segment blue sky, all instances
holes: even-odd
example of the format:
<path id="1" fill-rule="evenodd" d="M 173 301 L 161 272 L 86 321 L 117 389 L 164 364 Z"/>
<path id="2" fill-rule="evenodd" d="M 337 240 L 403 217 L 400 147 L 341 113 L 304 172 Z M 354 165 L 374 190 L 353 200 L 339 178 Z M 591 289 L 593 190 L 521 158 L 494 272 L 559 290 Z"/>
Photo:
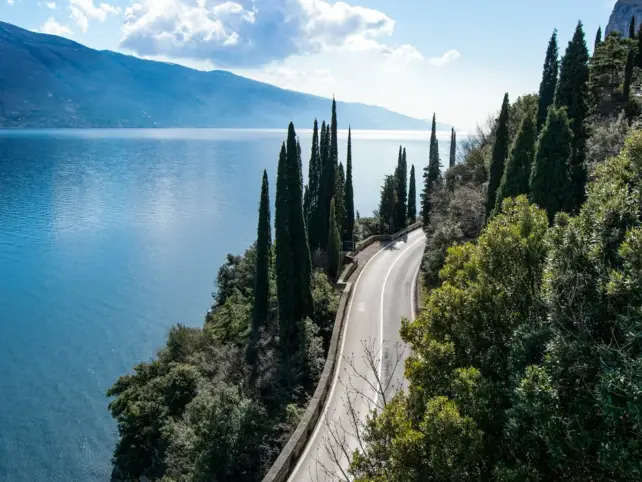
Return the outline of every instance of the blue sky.
<path id="1" fill-rule="evenodd" d="M 147 58 L 170 61 L 201 69 L 223 68 L 284 87 L 326 96 L 336 95 L 339 99 L 379 105 L 419 118 L 430 118 L 434 110 L 440 121 L 453 124 L 462 129 L 470 129 L 496 112 L 506 91 L 514 98 L 537 90 L 547 43 L 553 29 L 557 27 L 562 54 L 578 20 L 583 20 L 589 47 L 599 26 L 605 27 L 615 0 L 458 0 L 348 0 L 344 2 L 329 0 L 104 0 L 0 0 L 0 19 L 25 28 L 66 36 L 93 48 L 114 50 Z"/>

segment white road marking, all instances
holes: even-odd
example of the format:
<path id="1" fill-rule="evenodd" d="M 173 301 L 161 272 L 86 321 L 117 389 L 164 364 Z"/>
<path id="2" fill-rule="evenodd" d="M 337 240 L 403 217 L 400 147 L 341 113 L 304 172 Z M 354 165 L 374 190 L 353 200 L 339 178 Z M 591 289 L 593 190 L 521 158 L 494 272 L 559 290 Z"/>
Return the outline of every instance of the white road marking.
<path id="1" fill-rule="evenodd" d="M 383 333 L 384 305 L 385 291 L 388 279 L 397 263 L 404 257 L 406 253 L 416 245 L 425 240 L 422 236 L 421 238 L 410 245 L 399 255 L 389 269 L 384 279 L 381 297 L 380 314 L 380 353 L 378 371 L 379 381 L 382 377 L 383 359 Z M 375 405 L 379 404 L 378 403 L 379 394 L 378 391 L 375 395 Z"/>

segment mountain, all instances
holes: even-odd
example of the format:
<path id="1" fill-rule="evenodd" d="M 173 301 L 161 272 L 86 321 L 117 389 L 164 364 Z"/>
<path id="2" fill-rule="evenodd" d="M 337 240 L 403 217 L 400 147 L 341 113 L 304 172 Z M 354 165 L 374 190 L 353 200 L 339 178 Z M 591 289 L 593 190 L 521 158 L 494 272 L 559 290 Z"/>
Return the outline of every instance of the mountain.
<path id="1" fill-rule="evenodd" d="M 632 17 L 636 16 L 636 32 L 642 23 L 642 0 L 618 0 L 615 5 L 607 26 L 605 32 L 606 35 L 613 31 L 617 31 L 621 33 L 623 38 L 627 38 L 629 33 L 629 29 Z"/>
<path id="2" fill-rule="evenodd" d="M 31 32 L 0 21 L 0 127 L 217 127 L 240 128 L 284 128 L 292 119 L 299 128 L 310 128 L 314 118 L 330 119 L 330 103 L 328 99 L 283 89 L 220 70 L 204 72 L 173 64 L 146 60 L 109 51 L 98 51 L 61 37 Z M 360 129 L 429 129 L 428 123 L 378 107 L 352 103 L 339 103 L 342 125 Z"/>

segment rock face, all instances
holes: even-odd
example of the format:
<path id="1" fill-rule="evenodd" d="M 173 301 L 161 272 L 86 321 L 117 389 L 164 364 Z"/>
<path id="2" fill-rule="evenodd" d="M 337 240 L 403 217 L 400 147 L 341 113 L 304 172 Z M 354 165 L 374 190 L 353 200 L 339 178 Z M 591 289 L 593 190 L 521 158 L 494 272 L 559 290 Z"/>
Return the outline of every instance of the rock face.
<path id="1" fill-rule="evenodd" d="M 634 15 L 636 19 L 636 32 L 642 23 L 642 0 L 618 0 L 615 5 L 607 26 L 605 32 L 606 35 L 613 31 L 617 31 L 621 33 L 624 38 L 628 37 L 631 19 Z"/>

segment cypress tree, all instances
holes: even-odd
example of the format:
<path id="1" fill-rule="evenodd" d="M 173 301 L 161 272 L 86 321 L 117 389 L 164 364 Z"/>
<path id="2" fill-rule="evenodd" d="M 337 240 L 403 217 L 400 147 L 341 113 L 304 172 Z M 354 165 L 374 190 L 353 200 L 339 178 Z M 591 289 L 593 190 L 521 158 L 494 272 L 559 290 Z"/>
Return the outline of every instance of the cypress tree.
<path id="1" fill-rule="evenodd" d="M 308 179 L 308 196 L 307 203 L 308 207 L 307 212 L 307 223 L 309 244 L 312 251 L 321 247 L 319 243 L 320 239 L 319 232 L 319 202 L 321 174 L 321 164 L 319 146 L 319 140 L 318 123 L 316 119 L 314 125 Z"/>
<path id="2" fill-rule="evenodd" d="M 334 194 L 335 206 L 335 211 L 337 228 L 340 236 L 343 232 L 343 230 L 345 215 L 345 207 L 344 203 L 345 193 L 345 170 L 342 162 L 341 161 L 336 169 L 335 176 L 336 189 Z"/>
<path id="3" fill-rule="evenodd" d="M 336 171 L 334 163 L 331 157 L 331 129 L 329 125 L 326 125 L 325 132 L 322 141 L 321 158 L 322 156 L 322 175 L 321 200 L 322 208 L 321 213 L 322 215 L 320 231 L 321 237 L 319 246 L 326 247 L 328 242 L 327 236 L 328 232 L 328 224 L 330 203 L 332 198 L 335 194 L 336 186 L 335 175 L 336 177 Z"/>
<path id="4" fill-rule="evenodd" d="M 331 127 L 330 151 L 330 155 L 335 167 L 338 165 L 338 133 L 337 120 L 336 101 L 333 96 L 332 108 Z"/>
<path id="5" fill-rule="evenodd" d="M 390 234 L 394 229 L 394 220 L 396 201 L 396 178 L 392 175 L 386 175 L 384 179 L 384 184 L 382 188 L 379 209 L 379 214 L 381 227 L 380 230 L 382 234 Z"/>
<path id="6" fill-rule="evenodd" d="M 412 224 L 416 222 L 417 211 L 416 206 L 416 188 L 415 169 L 414 164 L 411 166 L 410 177 L 408 195 L 408 215 L 407 213 L 408 222 Z"/>
<path id="7" fill-rule="evenodd" d="M 557 31 L 554 30 L 547 49 L 543 70 L 542 79 L 539 90 L 539 94 L 537 120 L 537 129 L 540 130 L 546 120 L 548 108 L 553 104 L 558 80 L 559 64 L 558 56 L 559 54 L 557 40 Z"/>
<path id="8" fill-rule="evenodd" d="M 634 50 L 629 48 L 625 70 L 625 76 L 623 90 L 623 100 L 625 108 L 627 108 L 629 104 L 630 98 L 631 84 L 633 75 L 634 61 Z"/>
<path id="9" fill-rule="evenodd" d="M 353 241 L 355 220 L 354 199 L 354 192 L 352 174 L 352 154 L 351 129 L 349 129 L 347 152 L 346 177 L 345 190 L 345 207 L 346 215 L 344 225 L 344 240 Z"/>
<path id="10" fill-rule="evenodd" d="M 642 68 L 642 23 L 638 32 L 638 34 L 637 40 L 638 40 L 637 49 L 638 57 L 637 55 L 636 63 L 638 67 Z"/>
<path id="11" fill-rule="evenodd" d="M 452 128 L 451 136 L 450 155 L 449 164 L 449 168 L 451 168 L 455 166 L 456 162 L 456 133 L 454 128 Z"/>
<path id="12" fill-rule="evenodd" d="M 510 139 L 509 138 L 509 110 L 510 106 L 508 93 L 506 93 L 503 102 L 497 125 L 492 154 L 489 177 L 486 205 L 486 214 L 487 218 L 491 216 L 492 212 L 495 207 L 497 191 L 500 185 L 503 175 L 505 167 L 505 163 L 508 153 Z"/>
<path id="13" fill-rule="evenodd" d="M 596 51 L 599 45 L 602 41 L 602 31 L 601 26 L 600 26 L 597 31 L 594 45 L 594 52 Z"/>
<path id="14" fill-rule="evenodd" d="M 330 206 L 329 223 L 328 244 L 326 252 L 327 252 L 327 273 L 330 279 L 335 281 L 338 279 L 341 260 L 340 258 L 341 254 L 341 243 L 339 235 L 338 227 L 336 223 L 335 202 L 334 198 L 332 198 Z"/>
<path id="15" fill-rule="evenodd" d="M 292 316 L 292 306 L 290 302 L 290 297 L 288 292 L 291 274 L 291 268 L 293 261 L 289 228 L 288 187 L 287 172 L 287 156 L 285 143 L 283 143 L 280 152 L 277 170 L 277 178 L 275 212 L 275 241 L 277 296 L 281 335 L 289 335 Z"/>
<path id="16" fill-rule="evenodd" d="M 394 230 L 398 231 L 406 227 L 407 205 L 407 166 L 404 159 L 402 146 L 400 146 L 399 150 L 397 167 L 395 172 L 396 190 L 396 205 L 394 218 Z"/>
<path id="17" fill-rule="evenodd" d="M 280 344 L 283 356 L 287 359 L 299 350 L 301 339 L 300 322 L 313 313 L 313 303 L 311 289 L 311 264 L 302 206 L 302 187 L 297 140 L 294 125 L 289 123 L 287 144 L 282 147 L 277 174 L 276 232 L 277 294 L 279 305 Z"/>
<path id="18" fill-rule="evenodd" d="M 567 113 L 573 131 L 572 146 L 573 152 L 570 167 L 570 174 L 571 180 L 568 212 L 573 213 L 578 211 L 585 198 L 585 188 L 587 177 L 585 165 L 585 149 L 588 136 L 586 121 L 589 112 L 588 91 L 589 70 L 588 63 L 589 57 L 586 45 L 582 23 L 579 22 L 573 37 L 569 44 L 561 64 L 560 74 L 555 103 L 557 108 L 567 107 Z"/>
<path id="19" fill-rule="evenodd" d="M 267 322 L 269 314 L 269 284 L 269 274 L 271 254 L 271 227 L 269 193 L 269 186 L 267 173 L 264 169 L 260 198 L 256 248 L 256 270 L 254 288 L 254 299 L 251 335 L 247 353 L 249 363 L 254 364 L 256 357 L 256 347 L 259 337 L 259 331 L 262 324 Z"/>
<path id="20" fill-rule="evenodd" d="M 436 134 L 436 115 L 433 114 L 432 129 L 430 145 L 429 160 L 428 166 L 424 170 L 423 176 L 424 180 L 424 187 L 421 195 L 422 207 L 422 218 L 425 229 L 429 225 L 429 221 L 431 209 L 431 202 L 430 198 L 436 186 L 441 180 L 439 152 Z"/>
<path id="21" fill-rule="evenodd" d="M 569 119 L 565 108 L 550 108 L 546 123 L 539 137 L 536 150 L 535 159 L 532 169 L 530 183 L 530 200 L 547 211 L 549 222 L 553 221 L 555 214 L 565 209 L 568 204 L 569 189 L 571 181 L 569 174 L 569 163 L 572 157 L 572 132 Z"/>
<path id="22" fill-rule="evenodd" d="M 636 20 L 635 16 L 632 16 L 632 17 L 629 28 L 629 38 L 631 39 L 635 39 L 636 37 Z"/>
<path id="23" fill-rule="evenodd" d="M 497 196 L 495 212 L 499 212 L 504 199 L 518 196 L 522 194 L 527 194 L 529 190 L 530 174 L 531 166 L 534 159 L 537 137 L 537 128 L 534 120 L 530 115 L 526 115 L 523 120 L 510 152 Z"/>

